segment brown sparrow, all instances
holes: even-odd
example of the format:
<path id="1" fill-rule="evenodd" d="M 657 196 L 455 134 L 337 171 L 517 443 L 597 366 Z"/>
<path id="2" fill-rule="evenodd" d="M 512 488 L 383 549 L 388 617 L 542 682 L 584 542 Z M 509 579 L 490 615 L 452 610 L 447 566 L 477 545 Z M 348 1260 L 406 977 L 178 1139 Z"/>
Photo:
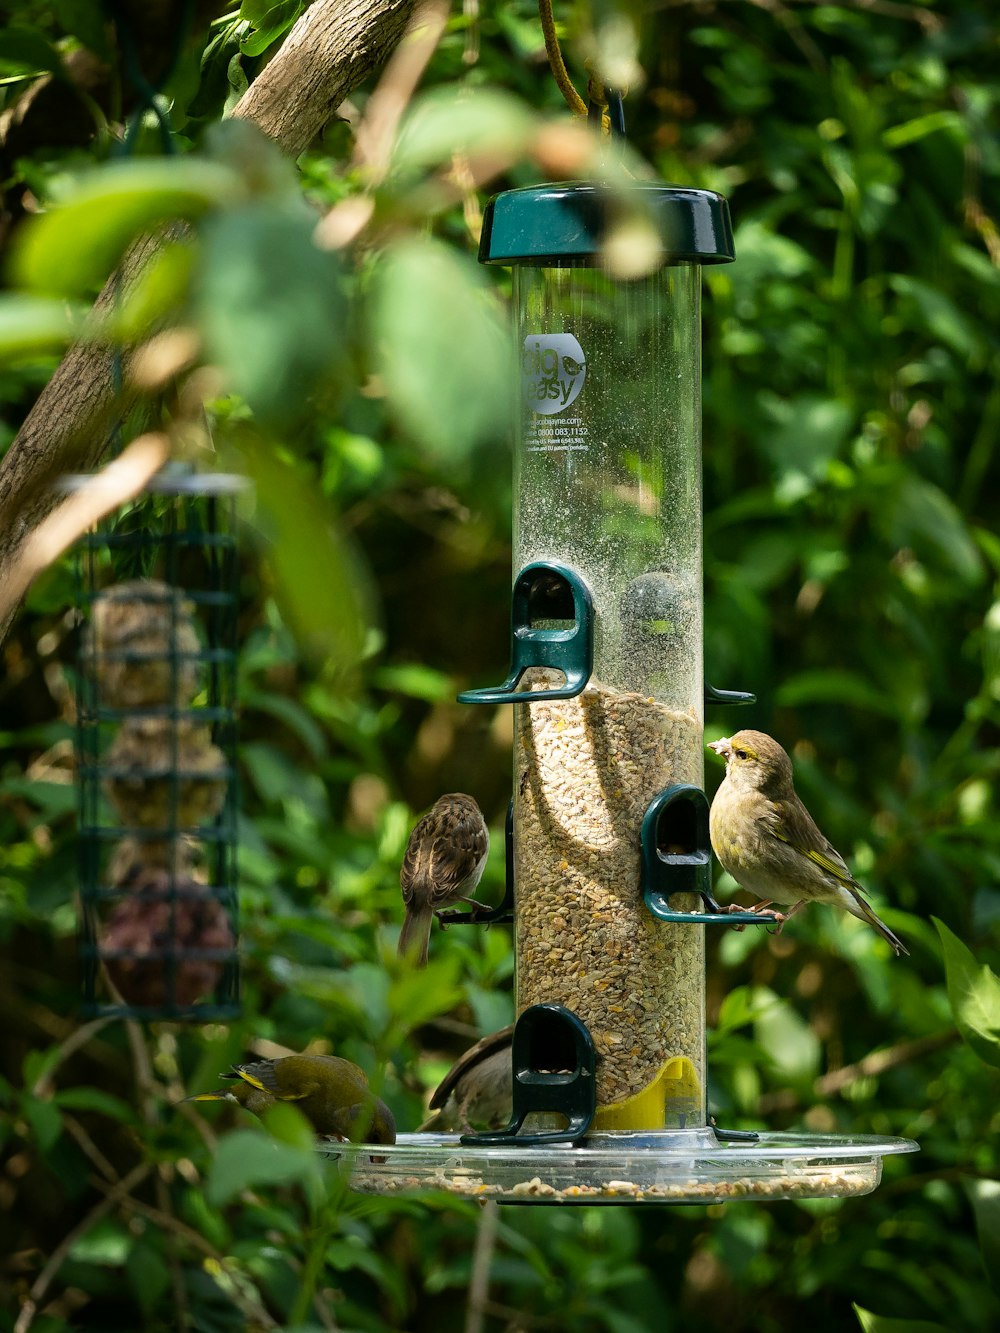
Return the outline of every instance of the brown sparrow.
<path id="1" fill-rule="evenodd" d="M 399 957 L 411 956 L 417 967 L 426 965 L 431 919 L 437 910 L 459 901 L 479 905 L 470 895 L 479 883 L 489 851 L 489 833 L 479 806 L 473 798 L 459 792 L 441 796 L 433 807 L 416 825 L 410 834 L 401 869 L 400 880 L 406 914 L 399 940 Z"/>
<path id="2" fill-rule="evenodd" d="M 429 1106 L 434 1113 L 420 1127 L 420 1132 L 437 1132 L 458 1131 L 466 1134 L 475 1127 L 485 1129 L 503 1128 L 510 1122 L 512 1115 L 512 1025 L 484 1038 L 462 1055 L 451 1068 L 432 1095 Z"/>

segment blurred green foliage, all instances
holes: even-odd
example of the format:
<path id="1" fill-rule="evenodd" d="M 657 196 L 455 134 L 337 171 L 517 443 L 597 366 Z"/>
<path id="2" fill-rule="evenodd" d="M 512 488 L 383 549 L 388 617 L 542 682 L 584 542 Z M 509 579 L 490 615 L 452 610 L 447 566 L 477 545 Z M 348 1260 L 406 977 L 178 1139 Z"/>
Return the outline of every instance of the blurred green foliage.
<path id="1" fill-rule="evenodd" d="M 164 328 L 194 336 L 195 353 L 144 395 L 124 426 L 168 421 L 181 449 L 205 445 L 258 481 L 243 570 L 241 896 L 245 1018 L 229 1027 L 77 1025 L 70 689 L 76 640 L 70 579 L 62 566 L 39 581 L 5 648 L 0 693 L 0 962 L 1 1329 L 37 1298 L 33 1329 L 456 1329 L 466 1325 L 474 1247 L 488 1223 L 471 1204 L 354 1197 L 316 1159 L 293 1112 L 264 1127 L 227 1108 L 203 1114 L 177 1102 L 260 1042 L 333 1050 L 363 1064 L 405 1128 L 417 1126 L 430 1089 L 462 1048 L 512 1018 L 509 932 L 435 931 L 429 970 L 417 983 L 395 963 L 399 862 L 412 821 L 442 790 L 467 789 L 480 797 L 498 846 L 510 785 L 510 716 L 453 704 L 458 689 L 493 680 L 506 663 L 510 501 L 504 273 L 478 271 L 473 252 L 483 194 L 452 172 L 455 152 L 498 161 L 492 189 L 543 178 L 538 118 L 560 111 L 530 0 L 454 11 L 380 179 L 354 163 L 348 124 L 336 120 L 293 168 L 236 122 L 217 126 L 304 7 L 255 1 L 192 25 L 162 95 L 186 154 L 161 160 L 155 124 L 142 123 L 135 162 L 109 162 L 127 93 L 114 44 L 88 4 L 24 0 L 0 42 L 0 97 L 12 109 L 40 71 L 72 84 L 68 61 L 86 47 L 111 59 L 110 91 L 78 90 L 75 116 L 3 142 L 8 292 L 0 309 L 0 443 L 8 444 L 71 335 L 158 345 Z M 484 1329 L 703 1330 L 991 1330 L 999 1324 L 1000 860 L 998 709 L 1000 705 L 1000 276 L 997 17 L 987 0 L 776 7 L 748 3 L 642 6 L 596 1 L 565 8 L 568 60 L 582 88 L 584 53 L 628 62 L 628 22 L 637 18 L 644 81 L 626 99 L 631 142 L 662 179 L 725 192 L 736 224 L 737 263 L 705 273 L 706 640 L 709 679 L 758 693 L 756 708 L 707 720 L 712 737 L 738 723 L 771 730 L 794 755 L 800 792 L 912 951 L 899 961 L 862 925 L 816 908 L 778 936 L 728 932 L 709 941 L 710 1098 L 721 1123 L 913 1136 L 922 1155 L 887 1161 L 882 1186 L 868 1199 L 674 1209 L 508 1209 L 498 1216 Z M 183 218 L 192 224 L 100 320 L 81 310 L 140 227 Z M 354 241 L 324 242 L 314 225 L 335 204 Z M 504 870 L 492 857 L 483 894 L 499 900 Z"/>

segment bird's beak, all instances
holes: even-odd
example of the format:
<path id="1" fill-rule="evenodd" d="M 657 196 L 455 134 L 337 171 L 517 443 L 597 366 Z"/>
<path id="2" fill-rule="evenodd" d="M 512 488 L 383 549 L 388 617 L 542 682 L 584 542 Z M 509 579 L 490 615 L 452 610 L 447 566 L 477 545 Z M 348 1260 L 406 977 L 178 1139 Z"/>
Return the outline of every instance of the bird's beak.
<path id="1" fill-rule="evenodd" d="M 731 743 L 731 738 L 723 738 L 715 742 L 709 743 L 708 748 L 727 760 L 731 757 L 732 752 Z"/>

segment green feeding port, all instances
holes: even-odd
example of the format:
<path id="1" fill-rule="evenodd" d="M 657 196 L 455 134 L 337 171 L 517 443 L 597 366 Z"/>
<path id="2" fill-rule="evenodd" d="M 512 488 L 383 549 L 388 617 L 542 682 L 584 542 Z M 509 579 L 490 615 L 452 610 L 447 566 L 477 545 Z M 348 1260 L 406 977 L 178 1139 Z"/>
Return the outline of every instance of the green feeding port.
<path id="1" fill-rule="evenodd" d="M 584 689 L 591 674 L 593 662 L 593 607 L 591 595 L 584 582 L 569 567 L 538 561 L 522 569 L 515 579 L 512 595 L 511 630 L 511 669 L 505 681 L 497 687 L 465 691 L 457 697 L 459 702 L 481 704 L 510 703 L 574 697 Z M 544 687 L 518 688 L 533 668 L 553 676 Z"/>

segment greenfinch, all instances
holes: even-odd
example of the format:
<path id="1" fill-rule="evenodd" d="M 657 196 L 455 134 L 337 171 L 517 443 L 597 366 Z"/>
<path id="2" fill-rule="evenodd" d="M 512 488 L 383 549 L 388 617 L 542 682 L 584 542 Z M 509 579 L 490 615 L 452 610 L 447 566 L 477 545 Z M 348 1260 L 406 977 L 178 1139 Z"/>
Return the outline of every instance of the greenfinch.
<path id="1" fill-rule="evenodd" d="M 235 1081 L 233 1087 L 195 1095 L 186 1100 L 199 1101 L 233 1101 L 260 1117 L 275 1103 L 285 1101 L 295 1103 L 320 1135 L 367 1143 L 394 1144 L 396 1136 L 395 1120 L 387 1105 L 371 1092 L 366 1075 L 358 1066 L 337 1056 L 302 1054 L 238 1065 L 221 1077 Z"/>
<path id="2" fill-rule="evenodd" d="M 489 851 L 489 831 L 477 802 L 470 796 L 460 793 L 449 793 L 439 798 L 431 810 L 417 822 L 409 837 L 401 869 L 400 878 L 405 917 L 398 944 L 399 957 L 410 957 L 418 967 L 426 965 L 431 922 L 436 911 L 459 901 L 481 905 L 469 896 L 480 882 Z"/>
<path id="3" fill-rule="evenodd" d="M 473 1128 L 496 1129 L 505 1127 L 512 1118 L 513 1083 L 512 1050 L 513 1025 L 482 1039 L 462 1055 L 451 1068 L 432 1095 L 429 1106 L 434 1113 L 420 1127 L 420 1132 L 470 1132 Z"/>
<path id="4" fill-rule="evenodd" d="M 710 839 L 719 862 L 740 886 L 764 899 L 751 910 L 762 910 L 772 903 L 791 904 L 789 912 L 778 914 L 782 923 L 810 902 L 830 903 L 869 923 L 899 955 L 909 952 L 865 900 L 863 886 L 854 878 L 843 858 L 821 832 L 794 791 L 792 764 L 784 749 L 773 738 L 756 730 L 744 730 L 708 746 L 726 759 L 726 774 L 712 804 L 710 815 Z"/>

